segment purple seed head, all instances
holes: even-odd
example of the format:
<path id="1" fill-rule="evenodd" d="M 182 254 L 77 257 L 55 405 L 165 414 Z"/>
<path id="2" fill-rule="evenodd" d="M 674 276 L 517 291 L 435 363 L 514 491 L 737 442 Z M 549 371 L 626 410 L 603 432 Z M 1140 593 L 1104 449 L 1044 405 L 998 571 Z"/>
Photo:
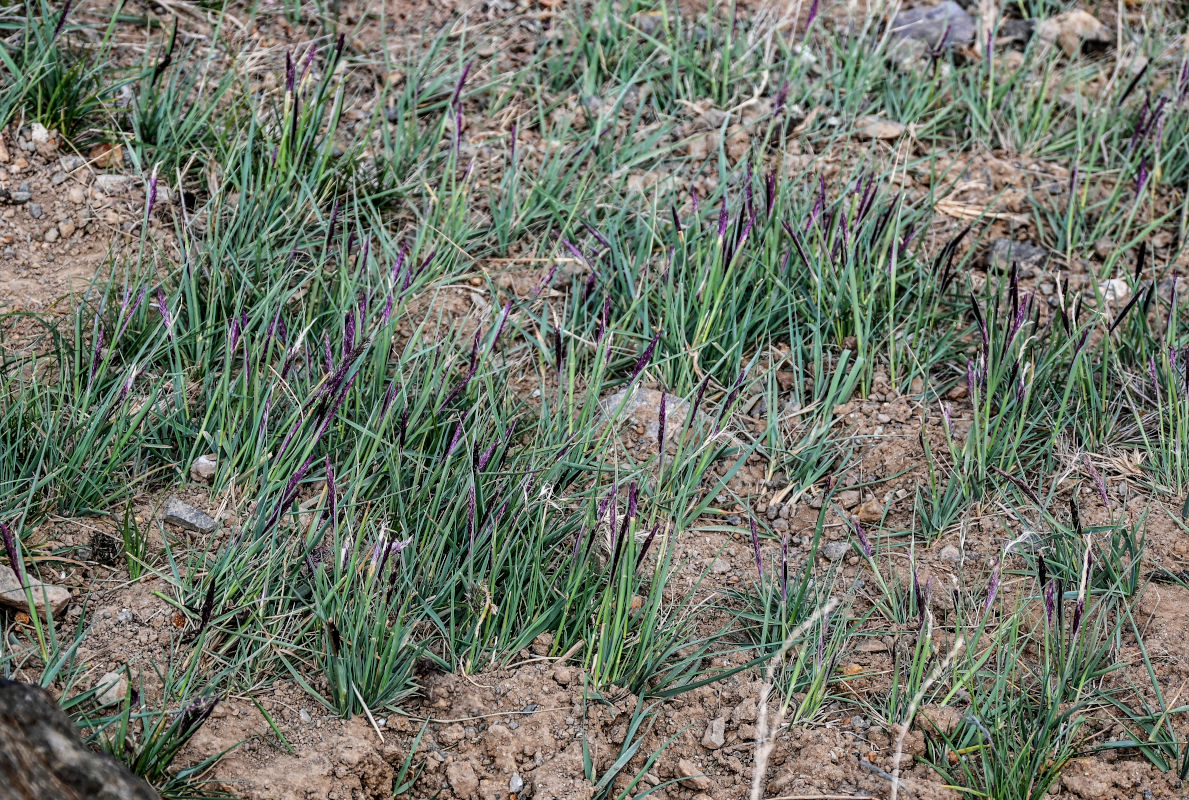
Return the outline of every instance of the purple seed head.
<path id="1" fill-rule="evenodd" d="M 146 219 L 150 217 L 156 201 L 158 188 L 158 168 L 155 164 L 149 182 L 146 209 Z"/>
<path id="2" fill-rule="evenodd" d="M 856 518 L 853 523 L 860 547 L 865 556 L 868 558 L 873 558 L 873 550 L 867 535 L 859 520 Z"/>
<path id="3" fill-rule="evenodd" d="M 633 383 L 651 360 L 660 337 L 660 331 L 658 331 L 644 351 L 634 366 L 633 371 L 628 381 L 629 384 Z"/>
<path id="4" fill-rule="evenodd" d="M 458 421 L 453 437 L 445 454 L 445 458 L 448 459 L 456 449 L 462 437 L 463 427 L 462 419 Z"/>
<path id="5" fill-rule="evenodd" d="M 601 342 L 609 321 L 610 307 L 610 300 L 609 296 L 605 296 L 596 331 L 596 342 Z"/>
<path id="6" fill-rule="evenodd" d="M 1079 596 L 1074 611 L 1071 626 L 1070 639 L 1076 639 L 1082 622 L 1085 606 L 1085 602 L 1084 597 Z"/>
<path id="7" fill-rule="evenodd" d="M 294 93 L 296 84 L 296 69 L 292 55 L 292 52 L 287 50 L 285 55 L 286 65 L 286 74 L 285 89 L 287 93 L 291 95 Z"/>
<path id="8" fill-rule="evenodd" d="M 0 537 L 3 541 L 3 545 L 12 570 L 15 574 L 22 589 L 26 587 L 26 581 L 24 571 L 23 563 L 19 555 L 16 539 L 12 532 L 5 523 L 0 522 Z"/>
<path id="9" fill-rule="evenodd" d="M 1143 191 L 1148 180 L 1148 168 L 1147 159 L 1146 155 L 1141 157 L 1140 163 L 1136 177 L 1136 192 L 1137 198 Z"/>
<path id="10" fill-rule="evenodd" d="M 469 549 L 473 552 L 476 536 L 476 530 L 475 521 L 477 500 L 475 484 L 472 482 L 469 488 L 467 512 L 467 523 L 469 535 Z"/>
<path id="11" fill-rule="evenodd" d="M 788 80 L 782 82 L 781 86 L 774 101 L 773 110 L 773 115 L 780 115 L 784 109 L 787 100 L 789 89 Z"/>
<path id="12" fill-rule="evenodd" d="M 787 603 L 788 591 L 788 537 L 787 534 L 782 537 L 781 554 L 781 603 Z"/>
<path id="13" fill-rule="evenodd" d="M 667 395 L 666 391 L 662 393 L 658 411 L 658 434 L 657 438 L 658 446 L 658 452 L 663 455 L 665 448 L 666 407 Z"/>
<path id="14" fill-rule="evenodd" d="M 1056 579 L 1050 580 L 1044 591 L 1044 604 L 1047 623 L 1052 626 L 1054 619 L 1056 584 Z"/>
<path id="15" fill-rule="evenodd" d="M 988 583 L 986 591 L 986 598 L 984 603 L 983 612 L 984 616 L 988 613 L 994 601 L 999 586 L 1001 561 L 997 560 L 993 568 Z"/>
<path id="16" fill-rule="evenodd" d="M 500 337 L 509 316 L 512 305 L 512 301 L 510 300 L 505 304 L 496 327 L 495 333 L 492 341 L 491 348 L 494 349 Z"/>
<path id="17" fill-rule="evenodd" d="M 718 221 L 718 238 L 721 240 L 725 238 L 729 220 L 727 205 L 725 195 L 721 203 Z"/>
<path id="18" fill-rule="evenodd" d="M 159 287 L 157 291 L 157 307 L 167 333 L 172 341 L 173 334 L 171 325 L 172 321 L 170 313 L 163 290 Z"/>
<path id="19" fill-rule="evenodd" d="M 661 523 L 656 523 L 646 537 L 644 541 L 637 559 L 636 566 L 637 570 L 648 552 L 655 538 L 661 527 Z"/>
<path id="20" fill-rule="evenodd" d="M 73 0 L 67 0 L 64 4 L 53 34 L 51 37 L 51 42 L 55 41 L 63 29 L 68 14 L 72 6 Z"/>
<path id="21" fill-rule="evenodd" d="M 819 0 L 812 0 L 808 13 L 806 23 L 806 33 L 812 24 L 818 14 L 819 6 Z"/>
<path id="22" fill-rule="evenodd" d="M 456 106 L 459 100 L 466 81 L 473 64 L 473 62 L 468 62 L 464 67 L 455 88 L 451 101 L 451 106 Z"/>
<path id="23" fill-rule="evenodd" d="M 763 573 L 761 553 L 757 527 L 754 517 L 749 514 L 749 522 L 750 532 L 758 575 L 761 582 L 763 578 Z"/>

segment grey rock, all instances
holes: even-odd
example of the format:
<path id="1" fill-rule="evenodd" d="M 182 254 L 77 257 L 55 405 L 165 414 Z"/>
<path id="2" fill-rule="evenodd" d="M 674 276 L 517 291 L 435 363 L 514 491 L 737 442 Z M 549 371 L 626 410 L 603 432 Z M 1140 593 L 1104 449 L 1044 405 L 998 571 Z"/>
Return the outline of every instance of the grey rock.
<path id="1" fill-rule="evenodd" d="M 1035 28 L 1035 20 L 1010 18 L 1002 21 L 995 35 L 996 43 L 1025 43 L 1032 38 Z"/>
<path id="2" fill-rule="evenodd" d="M 634 423 L 644 428 L 644 435 L 654 441 L 659 435 L 659 411 L 662 392 L 636 385 L 632 387 L 626 387 L 601 400 L 600 405 L 605 415 L 612 416 L 621 421 Z M 689 408 L 687 402 L 681 398 L 672 394 L 667 394 L 665 399 L 666 413 L 666 439 L 671 443 L 684 428 Z"/>
<path id="3" fill-rule="evenodd" d="M 22 204 L 27 203 L 31 200 L 32 196 L 31 192 L 26 190 L 18 190 L 10 194 L 10 202 L 14 204 Z"/>
<path id="4" fill-rule="evenodd" d="M 32 597 L 33 604 L 39 615 L 44 617 L 47 607 L 52 615 L 58 615 L 70 601 L 70 592 L 65 588 L 44 583 L 25 572 L 25 580 Z M 19 611 L 28 611 L 28 605 L 26 601 L 26 593 L 17 576 L 11 568 L 4 566 L 0 568 L 0 605 Z"/>
<path id="5" fill-rule="evenodd" d="M 34 203 L 30 203 L 28 209 L 30 216 L 34 219 L 39 219 L 45 214 L 40 204 Z"/>
<path id="6" fill-rule="evenodd" d="M 207 485 L 212 483 L 216 473 L 218 463 L 216 454 L 204 454 L 195 459 L 190 468 L 190 476 L 193 481 Z"/>
<path id="7" fill-rule="evenodd" d="M 957 563 L 960 559 L 960 553 L 957 547 L 951 544 L 948 544 L 943 547 L 937 555 L 940 560 Z"/>
<path id="8" fill-rule="evenodd" d="M 1024 269 L 1036 269 L 1042 265 L 1048 254 L 1045 249 L 1027 242 L 1021 242 L 1007 238 L 999 238 L 993 242 L 987 254 L 987 268 L 992 269 L 1008 270 L 1013 263 Z"/>
<path id="9" fill-rule="evenodd" d="M 312 721 L 312 717 L 307 710 L 306 711 L 304 708 L 299 711 L 299 718 L 302 723 L 306 724 L 310 724 Z"/>
<path id="10" fill-rule="evenodd" d="M 724 574 L 731 571 L 732 568 L 729 562 L 721 558 L 715 558 L 710 565 L 711 572 L 715 574 Z"/>
<path id="11" fill-rule="evenodd" d="M 82 743 L 72 722 L 42 689 L 0 678 L 0 788 L 0 796 L 17 798 L 86 798 L 90 800 L 158 800 L 158 794 L 142 779 L 133 774 L 115 758 L 105 753 L 93 751 Z"/>
<path id="12" fill-rule="evenodd" d="M 722 747 L 725 742 L 725 718 L 718 718 L 711 721 L 708 725 L 701 742 L 704 747 L 714 750 Z"/>
<path id="13" fill-rule="evenodd" d="M 128 681 L 125 673 L 112 671 L 104 674 L 96 683 L 96 699 L 100 706 L 108 706 L 117 704 L 123 701 L 127 695 Z"/>
<path id="14" fill-rule="evenodd" d="M 823 558 L 831 562 L 837 562 L 842 560 L 851 548 L 849 544 L 845 542 L 828 542 L 823 544 L 820 551 Z"/>
<path id="15" fill-rule="evenodd" d="M 900 11 L 891 21 L 891 36 L 893 40 L 911 39 L 923 42 L 931 47 L 950 47 L 962 44 L 968 44 L 973 41 L 975 28 L 973 19 L 970 14 L 953 0 L 946 0 L 933 6 L 918 6 Z"/>
<path id="16" fill-rule="evenodd" d="M 106 174 L 100 174 L 95 177 L 95 187 L 101 192 L 108 195 L 113 195 L 118 194 L 128 189 L 131 185 L 131 180 L 127 175 Z"/>
<path id="17" fill-rule="evenodd" d="M 164 521 L 190 531 L 202 534 L 213 533 L 217 526 L 217 521 L 205 513 L 187 504 L 175 497 L 171 497 L 166 504 L 163 516 Z"/>
<path id="18" fill-rule="evenodd" d="M 524 789 L 524 780 L 518 772 L 513 772 L 513 773 L 509 781 L 509 790 L 513 793 L 518 793 Z"/>

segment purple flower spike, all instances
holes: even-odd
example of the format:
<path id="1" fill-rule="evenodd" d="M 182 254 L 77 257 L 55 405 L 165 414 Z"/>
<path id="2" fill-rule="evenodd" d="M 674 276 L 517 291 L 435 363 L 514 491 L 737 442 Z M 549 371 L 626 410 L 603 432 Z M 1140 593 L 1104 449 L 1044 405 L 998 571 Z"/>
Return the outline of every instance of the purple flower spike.
<path id="1" fill-rule="evenodd" d="M 448 459 L 456 449 L 462 437 L 463 427 L 463 423 L 461 419 L 457 424 L 454 434 L 445 456 Z"/>
<path id="2" fill-rule="evenodd" d="M 494 349 L 500 337 L 509 316 L 513 301 L 509 300 L 505 305 L 500 315 L 490 349 Z"/>
<path id="3" fill-rule="evenodd" d="M 994 602 L 1000 582 L 1000 572 L 1001 562 L 997 560 L 994 566 L 990 577 L 988 583 L 983 611 L 984 616 L 988 613 Z"/>
<path id="4" fill-rule="evenodd" d="M 788 539 L 787 534 L 782 537 L 781 554 L 781 603 L 787 603 L 788 591 Z"/>
<path id="5" fill-rule="evenodd" d="M 789 90 L 789 85 L 786 79 L 782 84 L 774 101 L 773 110 L 773 115 L 780 115 L 784 109 L 786 103 Z"/>
<path id="6" fill-rule="evenodd" d="M 1056 580 L 1049 580 L 1049 582 L 1045 589 L 1044 598 L 1044 602 L 1046 618 L 1047 623 L 1051 626 L 1053 624 L 1055 604 Z"/>
<path id="7" fill-rule="evenodd" d="M 105 329 L 99 318 L 97 313 L 95 319 L 97 330 L 93 350 L 92 362 L 89 377 L 89 381 L 93 381 L 103 357 L 103 351 L 105 336 Z"/>
<path id="8" fill-rule="evenodd" d="M 476 537 L 475 519 L 477 502 L 476 489 L 474 483 L 472 482 L 469 488 L 467 514 L 469 538 L 469 548 L 473 553 Z"/>
<path id="9" fill-rule="evenodd" d="M 634 382 L 651 360 L 660 337 L 660 331 L 658 331 L 638 360 L 628 381 L 629 384 Z"/>
<path id="10" fill-rule="evenodd" d="M 1137 198 L 1143 191 L 1148 180 L 1148 173 L 1147 156 L 1142 156 L 1136 178 L 1136 192 Z"/>
<path id="11" fill-rule="evenodd" d="M 636 568 L 638 569 L 648 552 L 655 538 L 661 527 L 661 523 L 656 523 L 645 539 L 637 559 Z"/>
<path id="12" fill-rule="evenodd" d="M 865 556 L 869 558 L 873 558 L 873 550 L 867 535 L 864 529 L 858 519 L 854 519 L 853 523 L 860 547 Z"/>
<path id="13" fill-rule="evenodd" d="M 755 518 L 749 515 L 749 521 L 750 533 L 753 546 L 755 560 L 759 578 L 762 582 L 763 576 L 763 572 L 759 538 Z"/>
<path id="14" fill-rule="evenodd" d="M 451 101 L 451 106 L 454 106 L 459 102 L 460 96 L 473 64 L 473 62 L 468 62 L 464 67 L 456 86 Z"/>
<path id="15" fill-rule="evenodd" d="M 658 451 L 663 456 L 665 448 L 666 407 L 667 397 L 667 392 L 662 392 L 661 398 L 658 411 Z"/>
<path id="16" fill-rule="evenodd" d="M 812 0 L 808 13 L 805 27 L 807 33 L 809 27 L 812 25 L 818 13 L 819 7 L 819 0 Z"/>
<path id="17" fill-rule="evenodd" d="M 718 221 L 718 238 L 721 240 L 725 238 L 729 220 L 727 205 L 725 195 L 721 203 Z"/>
<path id="18" fill-rule="evenodd" d="M 1084 597 L 1079 597 L 1074 610 L 1071 626 L 1071 631 L 1070 638 L 1075 639 L 1078 635 L 1083 617 L 1085 605 Z"/>
<path id="19" fill-rule="evenodd" d="M 155 164 L 149 182 L 146 209 L 146 219 L 151 216 L 157 198 L 158 184 L 158 168 Z"/>
<path id="20" fill-rule="evenodd" d="M 1095 482 L 1098 491 L 1104 502 L 1105 507 L 1109 510 L 1111 506 L 1105 481 L 1103 477 L 1090 461 L 1087 455 L 1083 453 L 1082 459 L 1085 466 L 1091 477 Z"/>
<path id="21" fill-rule="evenodd" d="M 157 294 L 157 303 L 158 311 L 162 319 L 163 324 L 170 339 L 173 340 L 172 323 L 172 319 L 167 304 L 165 295 L 162 289 L 158 287 Z"/>
<path id="22" fill-rule="evenodd" d="M 2 539 L 6 554 L 10 563 L 11 568 L 16 575 L 19 583 L 23 589 L 26 585 L 26 581 L 24 572 L 23 563 L 19 556 L 15 537 L 9 528 L 2 522 L 0 522 L 0 539 Z"/>
<path id="23" fill-rule="evenodd" d="M 63 29 L 68 14 L 71 9 L 74 0 L 67 0 L 64 4 L 58 21 L 51 39 L 51 43 L 57 38 Z"/>

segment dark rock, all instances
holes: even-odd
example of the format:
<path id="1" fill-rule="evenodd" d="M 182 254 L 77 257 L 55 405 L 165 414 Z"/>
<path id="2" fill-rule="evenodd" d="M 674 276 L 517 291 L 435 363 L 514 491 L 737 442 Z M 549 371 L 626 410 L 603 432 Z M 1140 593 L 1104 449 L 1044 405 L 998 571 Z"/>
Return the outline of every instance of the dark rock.
<path id="1" fill-rule="evenodd" d="M 80 740 L 74 726 L 64 712 L 38 687 L 0 679 L 0 788 L 0 795 L 6 798 L 60 798 L 66 800 L 156 800 L 159 796 L 144 780 L 134 775 L 113 756 L 89 750 Z"/>
<path id="2" fill-rule="evenodd" d="M 163 518 L 166 523 L 176 525 L 186 530 L 204 534 L 213 533 L 217 527 L 217 522 L 207 514 L 185 503 L 177 498 L 171 498 L 166 502 Z"/>
<path id="3" fill-rule="evenodd" d="M 1045 249 L 1027 242 L 1021 242 L 1006 238 L 999 238 L 993 242 L 987 254 L 987 265 L 989 269 L 996 269 L 1005 270 L 1010 268 L 1013 263 L 1021 268 L 1034 269 L 1042 266 L 1048 254 Z"/>
<path id="4" fill-rule="evenodd" d="M 995 40 L 996 44 L 1017 43 L 1026 43 L 1032 38 L 1035 28 L 1035 21 L 1030 19 L 1004 19 L 995 34 Z"/>
<path id="5" fill-rule="evenodd" d="M 911 39 L 923 42 L 932 47 L 948 47 L 973 43 L 975 27 L 972 16 L 953 0 L 946 0 L 934 6 L 919 6 L 903 10 L 894 17 L 891 24 L 891 36 L 893 40 Z"/>

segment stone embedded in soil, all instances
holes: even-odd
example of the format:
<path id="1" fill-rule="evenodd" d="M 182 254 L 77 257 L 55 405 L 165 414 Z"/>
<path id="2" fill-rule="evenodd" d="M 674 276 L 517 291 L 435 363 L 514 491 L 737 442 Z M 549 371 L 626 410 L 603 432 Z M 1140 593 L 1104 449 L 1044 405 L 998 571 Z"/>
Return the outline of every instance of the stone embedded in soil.
<path id="1" fill-rule="evenodd" d="M 851 509 L 859 505 L 862 496 L 858 490 L 846 490 L 841 492 L 837 496 L 837 501 L 840 506 L 847 509 Z"/>
<path id="2" fill-rule="evenodd" d="M 102 193 L 108 195 L 113 195 L 118 194 L 130 188 L 132 181 L 127 175 L 106 174 L 100 174 L 95 177 L 95 187 Z"/>
<path id="3" fill-rule="evenodd" d="M 47 606 L 52 614 L 57 615 L 64 609 L 71 599 L 70 593 L 67 589 L 38 581 L 26 572 L 25 577 L 26 583 L 31 593 L 33 604 L 39 615 L 44 617 Z M 18 611 L 28 611 L 25 589 L 21 585 L 17 576 L 10 567 L 0 567 L 0 604 Z"/>
<path id="4" fill-rule="evenodd" d="M 893 17 L 890 28 L 893 41 L 908 39 L 920 41 L 931 47 L 951 47 L 955 45 L 972 43 L 974 36 L 974 21 L 970 14 L 953 0 L 947 0 L 932 6 L 918 6 L 902 10 Z"/>
<path id="5" fill-rule="evenodd" d="M 957 547 L 951 544 L 947 544 L 942 548 L 938 554 L 938 558 L 943 561 L 956 562 L 960 561 L 960 552 Z"/>
<path id="6" fill-rule="evenodd" d="M 96 700 L 103 707 L 117 704 L 123 701 L 127 695 L 128 681 L 126 675 L 122 672 L 113 671 L 104 674 L 96 683 L 95 687 L 97 691 Z"/>
<path id="7" fill-rule="evenodd" d="M 947 736 L 954 734 L 962 719 L 963 715 L 961 711 L 949 706 L 931 704 L 921 706 L 917 712 L 917 727 L 931 733 L 935 731 Z"/>
<path id="8" fill-rule="evenodd" d="M 1047 250 L 1027 242 L 1022 242 L 1007 238 L 1000 238 L 993 241 L 987 255 L 987 268 L 992 269 L 1008 270 L 1014 262 L 1022 269 L 1035 269 L 1042 265 L 1047 255 Z"/>
<path id="9" fill-rule="evenodd" d="M 828 542 L 822 545 L 821 550 L 822 557 L 831 562 L 836 562 L 841 561 L 850 550 L 850 543 L 842 542 Z"/>
<path id="10" fill-rule="evenodd" d="M 190 468 L 190 476 L 193 481 L 207 485 L 211 485 L 217 471 L 217 454 L 204 454 L 195 459 Z"/>
<path id="11" fill-rule="evenodd" d="M 711 721 L 708 725 L 701 742 L 704 747 L 714 750 L 723 746 L 725 742 L 725 719 L 718 718 Z"/>
<path id="12" fill-rule="evenodd" d="M 1035 31 L 1037 37 L 1044 41 L 1058 44 L 1069 57 L 1077 56 L 1085 44 L 1110 45 L 1113 40 L 1111 33 L 1096 17 L 1084 10 L 1074 9 L 1040 21 L 1037 25 Z"/>
<path id="13" fill-rule="evenodd" d="M 452 790 L 458 798 L 469 798 L 475 796 L 480 785 L 473 766 L 467 762 L 455 762 L 446 767 L 446 776 Z"/>
<path id="14" fill-rule="evenodd" d="M 202 534 L 208 534 L 214 532 L 217 526 L 217 521 L 205 513 L 185 503 L 177 498 L 171 498 L 167 501 L 163 516 L 163 520 L 167 523 L 175 525 L 187 530 Z"/>
<path id="15" fill-rule="evenodd" d="M 862 504 L 857 511 L 857 517 L 861 523 L 867 524 L 879 522 L 883 518 L 885 507 L 878 499 L 872 498 Z"/>
<path id="16" fill-rule="evenodd" d="M 856 122 L 856 131 L 861 138 L 872 140 L 883 140 L 896 139 L 905 132 L 906 127 L 903 123 L 874 117 L 866 117 Z"/>
<path id="17" fill-rule="evenodd" d="M 659 411 L 662 392 L 637 385 L 633 387 L 625 387 L 603 399 L 599 404 L 607 416 L 615 415 L 618 420 L 632 423 L 642 428 L 646 437 L 655 442 L 659 433 Z M 667 394 L 665 399 L 666 411 L 666 439 L 670 441 L 684 429 L 688 411 L 688 402 L 672 394 Z"/>
<path id="18" fill-rule="evenodd" d="M 699 791 L 704 791 L 710 788 L 711 782 L 702 769 L 695 763 L 689 759 L 682 759 L 677 762 L 677 774 L 682 784 L 689 786 Z"/>

